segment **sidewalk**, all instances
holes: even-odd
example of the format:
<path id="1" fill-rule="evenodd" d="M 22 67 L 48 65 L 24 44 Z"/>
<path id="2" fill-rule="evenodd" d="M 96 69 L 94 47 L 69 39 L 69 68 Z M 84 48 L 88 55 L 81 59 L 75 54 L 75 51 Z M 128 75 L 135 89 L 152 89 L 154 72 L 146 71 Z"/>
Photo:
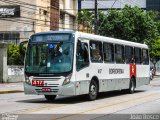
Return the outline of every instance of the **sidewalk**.
<path id="1" fill-rule="evenodd" d="M 11 93 L 23 92 L 24 91 L 23 88 L 23 82 L 18 82 L 20 83 L 0 83 L 0 94 Z"/>
<path id="2" fill-rule="evenodd" d="M 160 73 L 158 72 L 156 72 L 156 76 L 160 76 Z"/>
<path id="3" fill-rule="evenodd" d="M 156 79 L 159 78 L 160 78 L 160 73 L 158 72 L 155 73 L 157 74 L 152 77 Z"/>

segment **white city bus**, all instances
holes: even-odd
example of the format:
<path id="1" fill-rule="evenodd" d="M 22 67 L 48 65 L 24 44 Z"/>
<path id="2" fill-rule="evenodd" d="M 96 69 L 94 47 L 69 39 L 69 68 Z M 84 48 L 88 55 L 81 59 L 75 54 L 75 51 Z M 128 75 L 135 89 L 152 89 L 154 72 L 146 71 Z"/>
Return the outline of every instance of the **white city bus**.
<path id="1" fill-rule="evenodd" d="M 72 31 L 51 31 L 49 32 L 45 32 L 33 34 L 30 38 L 28 44 L 25 60 L 25 75 L 24 90 L 25 94 L 31 94 L 44 95 L 47 100 L 54 100 L 57 95 L 62 95 L 66 96 L 87 94 L 88 98 L 92 100 L 96 99 L 98 93 L 101 92 L 126 89 L 131 93 L 134 92 L 136 87 L 138 87 L 142 85 L 149 84 L 150 80 L 150 74 L 149 60 L 148 49 L 147 45 L 117 39 L 84 33 L 80 32 Z"/>

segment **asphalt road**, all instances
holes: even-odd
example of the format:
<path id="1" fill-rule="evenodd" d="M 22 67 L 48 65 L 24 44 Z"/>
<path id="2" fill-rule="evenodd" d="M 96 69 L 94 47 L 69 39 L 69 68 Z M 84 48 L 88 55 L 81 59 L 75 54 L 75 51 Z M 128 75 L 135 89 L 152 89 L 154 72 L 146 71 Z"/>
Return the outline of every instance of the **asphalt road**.
<path id="1" fill-rule="evenodd" d="M 97 100 L 93 101 L 87 101 L 85 96 L 57 97 L 55 101 L 51 102 L 47 102 L 43 96 L 31 95 L 24 95 L 24 93 L 16 93 L 4 94 L 0 94 L 0 115 L 1 113 L 0 119 L 4 120 L 6 118 L 12 118 L 16 120 L 53 120 L 80 120 L 104 120 L 112 120 L 119 119 L 117 120 L 140 119 L 149 119 L 147 120 L 153 119 L 160 120 L 160 78 L 155 78 L 157 79 L 152 80 L 149 85 L 145 85 L 139 88 L 137 88 L 135 94 L 129 94 L 125 91 L 120 91 L 108 92 L 100 94 Z"/>

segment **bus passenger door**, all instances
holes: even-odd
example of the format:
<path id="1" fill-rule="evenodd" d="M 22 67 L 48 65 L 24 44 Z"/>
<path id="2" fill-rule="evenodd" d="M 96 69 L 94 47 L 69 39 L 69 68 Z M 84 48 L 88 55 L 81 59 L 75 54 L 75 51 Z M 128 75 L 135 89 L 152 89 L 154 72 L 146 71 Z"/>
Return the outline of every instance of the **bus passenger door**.
<path id="1" fill-rule="evenodd" d="M 89 87 L 89 73 L 88 69 L 89 63 L 89 56 L 88 43 L 80 40 L 79 39 L 77 44 L 76 59 L 76 93 L 77 95 L 81 94 L 85 94 L 88 93 Z"/>

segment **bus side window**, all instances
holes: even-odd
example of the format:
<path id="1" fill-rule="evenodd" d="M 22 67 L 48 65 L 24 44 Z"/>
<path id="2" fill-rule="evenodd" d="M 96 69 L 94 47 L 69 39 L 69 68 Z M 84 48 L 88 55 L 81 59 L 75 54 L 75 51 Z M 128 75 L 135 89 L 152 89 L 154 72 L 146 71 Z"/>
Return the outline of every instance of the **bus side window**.
<path id="1" fill-rule="evenodd" d="M 87 43 L 84 43 L 79 40 L 78 41 L 77 46 L 76 61 L 76 69 L 79 70 L 89 65 L 89 60 L 88 47 Z"/>
<path id="2" fill-rule="evenodd" d="M 90 49 L 91 61 L 94 62 L 102 62 L 103 59 L 102 54 L 102 43 L 100 42 L 94 41 L 90 41 Z"/>
<path id="3" fill-rule="evenodd" d="M 135 55 L 134 53 L 135 57 L 135 63 L 137 64 L 141 64 L 141 49 L 139 48 L 135 48 L 134 51 Z"/>
<path id="4" fill-rule="evenodd" d="M 109 63 L 114 62 L 114 48 L 113 44 L 109 43 L 104 43 L 103 46 L 104 62 Z"/>
<path id="5" fill-rule="evenodd" d="M 124 46 L 120 45 L 115 45 L 115 57 L 116 63 L 125 63 L 124 54 Z"/>
<path id="6" fill-rule="evenodd" d="M 127 64 L 132 63 L 134 63 L 134 58 L 133 51 L 133 47 L 127 46 L 125 48 L 125 59 L 127 60 L 125 60 Z"/>
<path id="7" fill-rule="evenodd" d="M 142 49 L 142 62 L 144 65 L 148 65 L 149 63 L 149 59 L 148 50 L 144 49 Z"/>

